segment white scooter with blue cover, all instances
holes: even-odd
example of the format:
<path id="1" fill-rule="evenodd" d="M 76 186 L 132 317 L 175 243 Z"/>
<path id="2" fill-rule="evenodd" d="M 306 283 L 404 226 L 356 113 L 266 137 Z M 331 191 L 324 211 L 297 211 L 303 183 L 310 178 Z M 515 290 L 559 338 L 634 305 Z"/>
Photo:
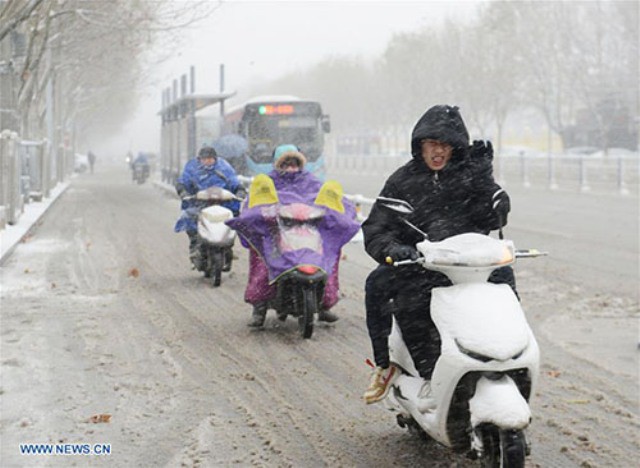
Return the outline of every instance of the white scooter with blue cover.
<path id="1" fill-rule="evenodd" d="M 389 342 L 391 359 L 401 370 L 385 400 L 386 407 L 397 414 L 397 424 L 413 431 L 424 432 L 437 441 L 459 453 L 464 453 L 490 467 L 523 467 L 530 448 L 525 437 L 525 430 L 531 422 L 530 399 L 534 391 L 539 370 L 539 348 L 516 295 L 508 284 L 494 284 L 486 281 L 493 270 L 512 264 L 516 257 L 533 257 L 546 254 L 534 250 L 517 251 L 511 241 L 494 238 L 469 232 L 437 242 L 423 241 L 415 246 L 421 255 L 420 259 L 395 262 L 396 267 L 417 262 L 428 269 L 441 272 L 448 276 L 454 285 L 432 289 L 431 316 L 441 336 L 441 354 L 435 365 L 430 386 L 427 409 L 421 391 L 427 382 L 418 375 L 395 319 Z M 377 202 L 401 215 L 410 213 L 412 209 L 406 201 L 379 198 Z M 402 220 L 416 230 L 407 220 Z"/>
<path id="2" fill-rule="evenodd" d="M 233 259 L 233 253 L 232 249 L 236 238 L 236 233 L 224 222 L 233 218 L 233 212 L 220 204 L 230 201 L 242 199 L 222 187 L 213 186 L 199 191 L 193 196 L 185 198 L 196 200 L 197 206 L 193 209 L 198 212 L 197 223 L 198 244 L 201 254 L 200 270 L 204 272 L 206 278 L 211 278 L 212 286 L 217 287 L 221 282 L 221 273 L 230 271 Z"/>

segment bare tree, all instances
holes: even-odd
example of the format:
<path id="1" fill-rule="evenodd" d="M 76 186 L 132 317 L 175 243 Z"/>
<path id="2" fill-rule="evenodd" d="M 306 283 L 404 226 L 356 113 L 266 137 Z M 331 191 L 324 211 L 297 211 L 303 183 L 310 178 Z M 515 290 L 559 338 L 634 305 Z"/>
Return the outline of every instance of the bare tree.
<path id="1" fill-rule="evenodd" d="M 614 1 L 568 1 L 546 2 L 521 0 L 517 2 L 491 2 L 481 9 L 476 19 L 468 23 L 445 22 L 439 29 L 432 27 L 395 35 L 384 52 L 372 66 L 345 58 L 334 57 L 308 69 L 261 87 L 263 91 L 289 92 L 294 89 L 320 97 L 331 106 L 337 132 L 369 131 L 384 133 L 391 127 L 404 133 L 428 106 L 446 102 L 460 105 L 473 127 L 485 138 L 495 128 L 497 147 L 501 146 L 503 129 L 513 111 L 535 108 L 544 118 L 548 127 L 548 147 L 554 134 L 566 139 L 572 129 L 581 123 L 583 132 L 600 133 L 601 146 L 607 147 L 617 125 L 636 125 L 640 109 L 638 77 L 639 36 L 638 2 Z M 626 138 L 637 138 L 637 128 L 626 128 Z"/>
<path id="2" fill-rule="evenodd" d="M 70 133 L 79 122 L 84 133 L 100 126 L 101 131 L 116 130 L 124 123 L 137 104 L 140 84 L 150 75 L 145 65 L 149 60 L 161 60 L 162 56 L 151 58 L 150 53 L 155 43 L 162 40 L 172 43 L 172 49 L 165 48 L 166 55 L 180 44 L 180 30 L 213 13 L 223 3 L 206 1 L 175 2 L 170 0 L 13 0 L 0 4 L 0 42 L 12 34 L 23 38 L 27 45 L 22 56 L 13 61 L 19 84 L 16 90 L 16 112 L 20 117 L 21 133 L 26 136 L 30 133 L 43 134 L 43 107 L 55 105 L 56 126 Z M 54 84 L 56 98 L 54 102 L 48 102 L 45 90 L 50 83 Z"/>
<path id="3" fill-rule="evenodd" d="M 29 19 L 34 12 L 44 0 L 29 0 L 28 2 L 20 1 L 4 1 L 0 10 L 0 26 L 0 42 L 12 31 L 16 29 L 20 24 Z"/>

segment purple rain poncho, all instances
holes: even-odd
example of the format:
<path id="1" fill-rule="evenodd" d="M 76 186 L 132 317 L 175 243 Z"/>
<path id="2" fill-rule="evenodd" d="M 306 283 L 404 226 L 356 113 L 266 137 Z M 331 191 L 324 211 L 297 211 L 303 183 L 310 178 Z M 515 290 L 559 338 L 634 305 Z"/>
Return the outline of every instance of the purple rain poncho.
<path id="1" fill-rule="evenodd" d="M 272 171 L 269 175 L 274 181 L 280 203 L 247 208 L 246 204 L 239 216 L 226 223 L 239 233 L 243 245 L 250 248 L 250 259 L 249 278 L 244 300 L 253 304 L 271 299 L 276 295 L 275 282 L 279 276 L 301 264 L 317 266 L 327 273 L 328 277 L 322 306 L 328 309 L 338 301 L 338 264 L 342 246 L 348 242 L 358 230 L 360 226 L 355 217 L 355 209 L 352 203 L 343 198 L 344 213 L 313 204 L 322 185 L 321 181 L 307 171 L 288 173 Z M 302 203 L 322 209 L 324 214 L 316 226 L 321 239 L 321 247 L 317 249 L 305 248 L 282 252 L 279 246 L 279 238 L 281 234 L 278 223 L 278 209 L 283 205 L 289 205 L 293 203 Z"/>

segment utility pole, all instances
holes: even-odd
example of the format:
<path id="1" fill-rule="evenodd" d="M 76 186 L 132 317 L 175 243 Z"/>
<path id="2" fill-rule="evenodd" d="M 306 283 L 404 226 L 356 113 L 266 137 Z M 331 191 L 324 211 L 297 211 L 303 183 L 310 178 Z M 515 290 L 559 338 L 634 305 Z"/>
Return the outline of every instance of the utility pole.
<path id="1" fill-rule="evenodd" d="M 55 162 L 55 156 L 57 149 L 57 143 L 54 113 L 54 74 L 52 65 L 51 48 L 48 46 L 45 52 L 46 57 L 46 68 L 48 75 L 45 96 L 46 103 L 45 108 L 45 116 L 47 132 L 48 148 L 45 154 L 43 165 L 44 182 L 43 191 L 44 197 L 50 197 L 50 188 L 52 168 L 52 161 Z"/>
<path id="2" fill-rule="evenodd" d="M 224 64 L 220 64 L 220 84 L 219 82 L 220 87 L 219 91 L 221 95 L 222 94 L 224 93 L 225 84 L 224 79 L 225 77 L 225 73 Z M 220 114 L 221 118 L 224 118 L 224 100 L 220 100 Z"/>
<path id="3" fill-rule="evenodd" d="M 197 133 L 196 106 L 195 101 L 190 100 L 188 105 L 189 107 L 189 113 L 188 122 L 190 139 L 189 142 L 190 150 L 188 156 L 189 158 L 197 155 L 198 148 Z M 195 67 L 191 65 L 190 70 L 190 95 L 195 94 Z"/>

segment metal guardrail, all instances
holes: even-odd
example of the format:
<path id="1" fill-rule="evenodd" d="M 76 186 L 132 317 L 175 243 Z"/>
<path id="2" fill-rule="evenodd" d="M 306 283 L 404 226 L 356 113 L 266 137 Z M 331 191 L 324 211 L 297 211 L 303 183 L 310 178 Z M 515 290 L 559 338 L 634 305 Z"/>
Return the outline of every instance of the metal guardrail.
<path id="1" fill-rule="evenodd" d="M 497 181 L 503 184 L 520 184 L 526 188 L 535 186 L 551 189 L 563 189 L 581 192 L 616 193 L 623 195 L 638 194 L 640 174 L 640 158 L 631 156 L 624 156 L 616 155 L 608 157 L 598 158 L 588 156 L 558 155 L 553 155 L 546 157 L 511 157 L 496 158 L 494 165 Z"/>
<path id="2" fill-rule="evenodd" d="M 621 195 L 638 194 L 640 174 L 640 158 L 621 156 L 606 158 L 592 158 L 585 156 L 553 155 L 549 157 L 495 157 L 494 162 L 494 174 L 497 181 L 503 185 L 521 184 L 525 188 L 536 186 L 554 190 L 558 189 L 575 190 L 582 192 L 596 191 L 601 192 L 617 193 Z M 342 155 L 327 160 L 327 170 L 349 174 L 387 176 L 408 161 L 408 157 Z M 361 194 L 345 194 L 344 196 L 355 204 L 359 218 L 363 221 L 376 199 L 366 197 Z M 253 178 L 240 175 L 239 180 L 245 187 L 249 186 Z"/>
<path id="3" fill-rule="evenodd" d="M 525 187 L 539 186 L 553 190 L 560 189 L 577 190 L 581 192 L 589 192 L 593 189 L 622 195 L 637 194 L 640 176 L 640 159 L 631 157 L 614 157 L 606 159 L 572 156 L 563 156 L 553 155 L 549 157 L 495 157 L 494 162 L 494 176 L 501 185 L 514 185 L 518 183 Z M 372 175 L 386 177 L 408 161 L 407 157 L 365 156 L 345 155 L 327 160 L 327 170 L 344 174 Z M 344 196 L 355 204 L 358 218 L 362 223 L 375 202 L 375 198 L 368 198 L 361 194 L 345 194 Z M 239 175 L 238 180 L 247 188 L 251 183 L 253 177 Z"/>
<path id="4" fill-rule="evenodd" d="M 494 162 L 494 174 L 498 182 L 504 185 L 520 185 L 526 188 L 535 186 L 553 190 L 558 189 L 586 192 L 592 191 L 625 195 L 638 194 L 640 175 L 640 157 L 617 155 L 597 158 L 588 156 L 557 155 L 540 157 L 519 156 L 513 157 L 495 157 Z M 365 175 L 379 175 L 385 177 L 408 161 L 408 157 L 395 157 L 368 155 L 340 155 L 327 160 L 327 170 L 341 173 Z"/>
<path id="5" fill-rule="evenodd" d="M 73 170 L 73 153 L 61 147 L 55 154 L 51 151 L 48 141 L 44 139 L 36 141 L 22 140 L 16 132 L 5 130 L 0 133 L 0 229 L 4 229 L 7 224 L 12 225 L 17 223 L 24 209 L 25 204 L 35 201 L 39 201 L 50 196 L 51 189 L 64 180 Z"/>

